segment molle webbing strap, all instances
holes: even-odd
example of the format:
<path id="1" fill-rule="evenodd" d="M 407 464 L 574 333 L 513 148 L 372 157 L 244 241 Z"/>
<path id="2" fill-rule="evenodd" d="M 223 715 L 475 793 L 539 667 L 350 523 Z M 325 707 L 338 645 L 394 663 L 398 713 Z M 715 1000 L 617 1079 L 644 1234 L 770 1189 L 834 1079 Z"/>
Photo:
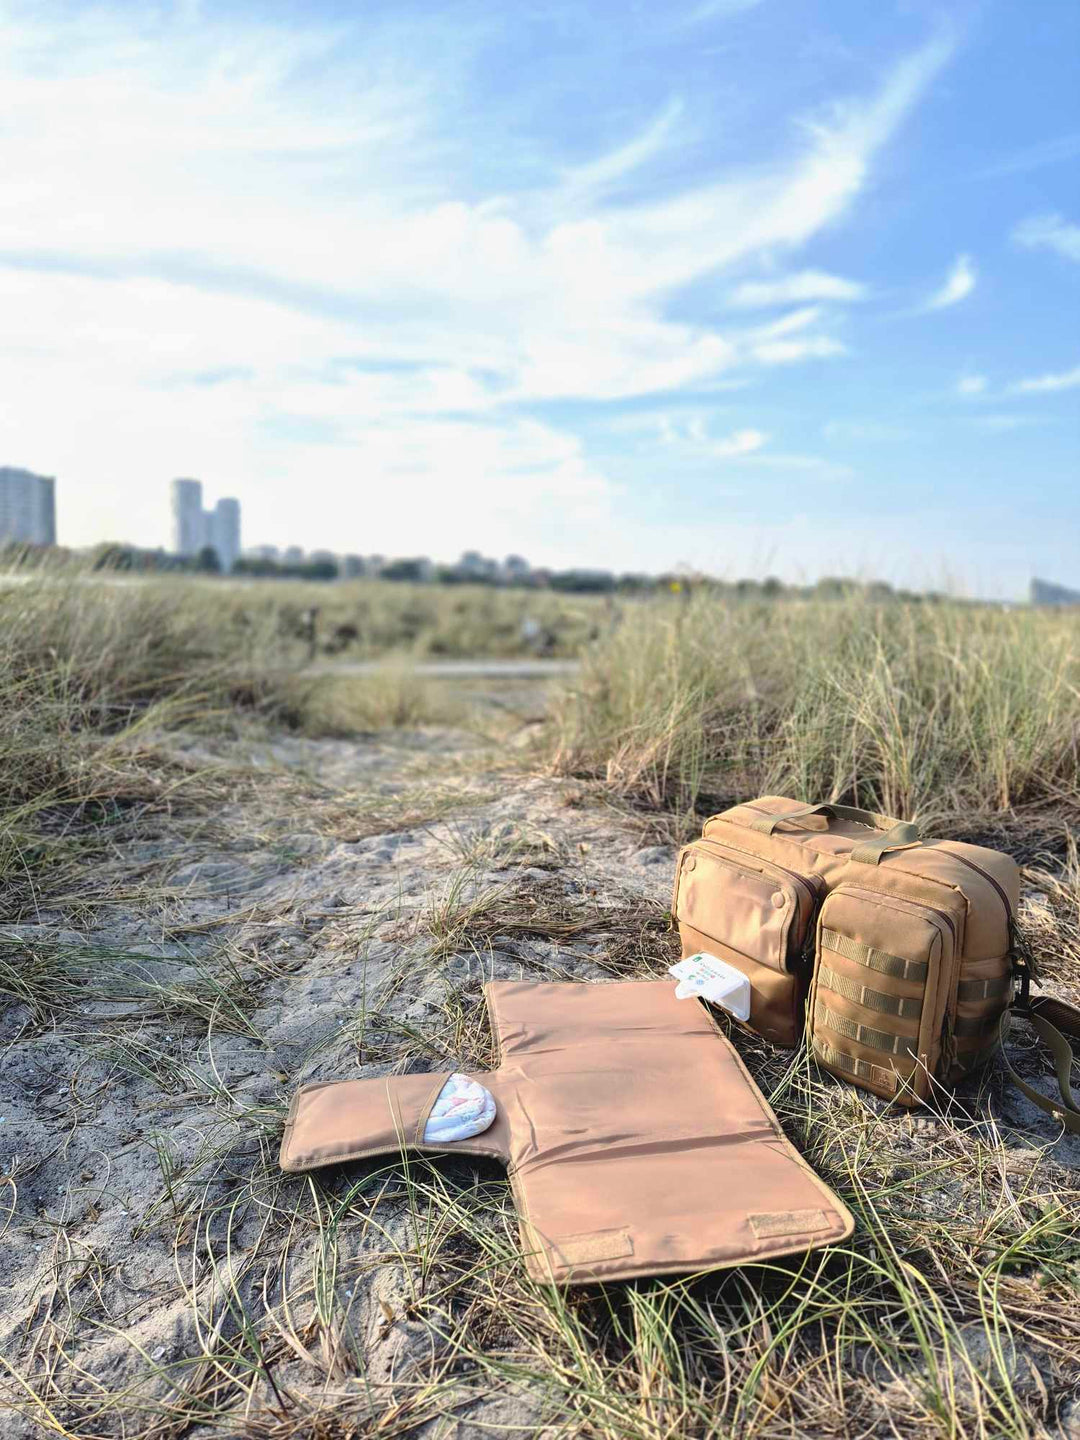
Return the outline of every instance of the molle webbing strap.
<path id="1" fill-rule="evenodd" d="M 889 977 L 922 983 L 926 980 L 929 968 L 926 962 L 905 959 L 856 941 L 824 927 L 821 932 L 821 947 Z"/>
<path id="2" fill-rule="evenodd" d="M 837 1049 L 818 1037 L 814 1037 L 813 1044 L 814 1053 L 822 1063 L 845 1074 L 855 1076 L 879 1088 L 892 1092 L 896 1089 L 899 1077 L 896 1071 L 864 1061 Z"/>
<path id="3" fill-rule="evenodd" d="M 818 985 L 866 1008 L 900 1018 L 917 1019 L 922 1015 L 922 998 L 899 997 L 868 988 L 857 981 L 841 975 L 824 965 L 819 965 Z"/>
<path id="4" fill-rule="evenodd" d="M 1012 975 L 994 977 L 983 980 L 968 980 L 960 982 L 957 989 L 957 1001 L 974 1001 L 995 998 L 1006 995 L 1013 985 Z"/>
<path id="5" fill-rule="evenodd" d="M 819 1002 L 815 1008 L 816 1024 L 825 1026 L 848 1039 L 867 1047 L 894 1054 L 914 1055 L 913 1047 L 917 1042 L 912 1039 L 869 1027 L 836 1012 Z"/>

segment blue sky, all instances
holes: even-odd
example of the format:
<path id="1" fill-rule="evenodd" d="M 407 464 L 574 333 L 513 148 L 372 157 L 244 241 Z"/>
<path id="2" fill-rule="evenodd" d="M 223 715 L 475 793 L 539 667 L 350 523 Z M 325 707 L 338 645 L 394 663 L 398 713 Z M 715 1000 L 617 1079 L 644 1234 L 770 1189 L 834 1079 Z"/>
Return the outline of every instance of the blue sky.
<path id="1" fill-rule="evenodd" d="M 991 595 L 1021 594 L 1031 573 L 1080 582 L 1080 101 L 1080 8 L 1070 0 L 939 5 L 790 0 L 672 0 L 668 3 L 199 3 L 0 3 L 0 461 L 57 474 L 61 541 L 167 540 L 167 480 L 187 474 L 243 501 L 245 541 L 452 557 L 464 547 L 523 552 L 537 563 L 811 578 L 841 571 Z"/>

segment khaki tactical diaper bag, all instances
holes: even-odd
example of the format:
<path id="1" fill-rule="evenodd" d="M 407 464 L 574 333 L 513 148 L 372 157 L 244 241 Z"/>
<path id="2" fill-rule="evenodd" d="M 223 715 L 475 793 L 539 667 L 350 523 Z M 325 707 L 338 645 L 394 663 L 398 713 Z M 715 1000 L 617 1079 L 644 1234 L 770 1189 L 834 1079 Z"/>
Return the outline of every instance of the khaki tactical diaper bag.
<path id="1" fill-rule="evenodd" d="M 1018 954 L 1014 919 L 1019 897 L 1019 870 L 1011 857 L 984 847 L 944 840 L 922 841 L 915 825 L 839 804 L 808 805 L 772 795 L 733 807 L 707 820 L 701 838 L 682 849 L 677 861 L 673 906 L 685 956 L 704 950 L 745 972 L 751 982 L 750 1028 L 783 1047 L 799 1044 L 806 1024 L 814 1057 L 826 1070 L 906 1106 L 923 1102 L 938 1084 L 951 1084 L 995 1053 L 1010 1015 L 1028 1018 L 1053 1053 L 1063 1100 L 1055 1104 L 1009 1071 L 1026 1096 L 1072 1131 L 1080 1132 L 1080 1107 L 1069 1089 L 1072 1052 L 1060 1029 L 1080 1038 L 1080 1012 L 1058 1000 L 1029 998 L 1030 968 Z"/>

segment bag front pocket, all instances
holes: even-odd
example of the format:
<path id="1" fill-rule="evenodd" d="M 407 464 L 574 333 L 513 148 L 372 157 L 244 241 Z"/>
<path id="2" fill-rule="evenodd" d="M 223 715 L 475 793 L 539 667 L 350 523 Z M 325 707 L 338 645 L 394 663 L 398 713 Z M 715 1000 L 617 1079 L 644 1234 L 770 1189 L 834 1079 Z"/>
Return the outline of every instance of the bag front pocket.
<path id="1" fill-rule="evenodd" d="M 828 897 L 819 916 L 817 938 L 817 958 L 810 1007 L 811 1038 L 815 1058 L 830 1072 L 904 1104 L 914 1104 L 927 1097 L 941 1054 L 956 937 L 954 920 L 946 911 L 888 894 L 841 886 Z"/>
<path id="2" fill-rule="evenodd" d="M 679 924 L 684 956 L 702 950 L 730 963 L 747 975 L 751 983 L 750 1027 L 777 1043 L 790 1046 L 798 1042 L 807 977 L 806 944 L 817 903 L 817 878 L 798 875 L 757 857 L 708 841 L 697 841 L 680 853 L 672 911 Z"/>

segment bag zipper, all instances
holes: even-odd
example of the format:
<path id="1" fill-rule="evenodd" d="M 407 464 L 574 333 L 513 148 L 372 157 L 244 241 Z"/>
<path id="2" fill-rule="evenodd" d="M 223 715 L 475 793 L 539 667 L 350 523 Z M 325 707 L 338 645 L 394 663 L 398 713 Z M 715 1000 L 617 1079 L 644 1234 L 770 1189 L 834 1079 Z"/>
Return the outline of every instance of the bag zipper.
<path id="1" fill-rule="evenodd" d="M 722 861 L 737 872 L 759 880 L 771 878 L 764 872 L 730 859 L 728 855 L 717 855 L 711 850 L 706 850 L 712 857 Z M 703 845 L 703 841 L 697 841 L 689 848 L 691 852 L 695 846 Z M 785 867 L 775 867 L 780 870 Z"/>
<path id="2" fill-rule="evenodd" d="M 911 899 L 907 897 L 848 884 L 843 884 L 830 893 L 835 894 L 841 891 L 848 893 L 856 893 L 870 898 L 885 908 L 898 908 L 902 910 L 907 907 L 926 911 L 941 920 L 949 929 L 955 953 L 957 941 L 956 925 L 951 915 L 924 901 Z"/>
<path id="3" fill-rule="evenodd" d="M 1030 942 L 1020 928 L 1007 895 L 1000 883 L 985 869 L 964 855 L 953 852 L 947 852 L 987 880 L 998 893 L 1005 911 L 1009 946 L 1008 954 L 1011 959 L 1013 976 L 1019 981 L 1020 989 L 1010 1002 L 1020 1010 L 1026 1008 L 1031 980 L 1039 983 L 1039 971 Z"/>
<path id="4" fill-rule="evenodd" d="M 1015 924 L 1015 920 L 1010 902 L 1005 891 L 998 881 L 986 870 L 971 859 L 960 853 L 949 851 L 950 855 L 980 875 L 991 884 L 1000 897 L 1005 913 L 1010 936 L 1012 935 Z M 743 801 L 740 808 L 747 808 L 761 814 L 771 815 L 776 812 L 767 811 L 760 807 Z M 711 818 L 722 818 L 718 816 Z"/>
<path id="5" fill-rule="evenodd" d="M 961 854 L 954 852 L 947 852 L 980 875 L 990 883 L 997 892 L 1002 902 L 1005 912 L 1008 925 L 1012 926 L 1014 919 L 1012 908 L 1006 893 L 998 881 L 987 871 L 972 860 Z"/>
<path id="6" fill-rule="evenodd" d="M 821 877 L 814 874 L 804 875 L 774 861 L 703 836 L 695 844 L 706 847 L 709 853 L 729 851 L 759 861 L 763 865 L 788 876 L 796 888 L 800 887 L 810 900 L 803 943 L 798 952 L 789 956 L 790 973 L 799 973 L 811 967 L 815 949 L 815 919 L 823 901 L 824 883 Z M 769 872 L 740 865 L 721 854 L 716 856 L 746 873 L 762 875 Z"/>
<path id="7" fill-rule="evenodd" d="M 703 837 L 695 843 L 721 850 L 725 850 L 757 860 L 763 865 L 785 874 L 808 894 L 812 906 L 816 905 L 823 887 L 823 883 L 820 877 L 800 874 L 779 863 L 715 840 L 710 837 Z M 742 866 L 743 870 L 748 869 L 757 874 L 768 873 L 761 871 L 753 871 L 751 867 Z"/>
<path id="8" fill-rule="evenodd" d="M 730 855 L 716 852 L 731 849 L 736 854 L 746 854 L 755 859 L 760 858 L 732 847 L 725 847 L 702 838 L 688 846 L 678 866 L 676 880 L 675 904 L 672 915 L 673 924 L 678 922 L 677 911 L 679 882 L 687 860 L 699 846 L 710 857 L 725 865 L 731 870 L 760 882 L 771 878 L 766 871 L 756 869 L 732 859 Z M 808 885 L 801 876 L 781 866 L 773 867 L 789 877 L 793 882 L 800 883 L 811 895 L 812 908 L 806 924 L 806 936 L 812 936 L 814 932 L 813 920 L 815 912 L 813 906 L 815 898 Z M 805 943 L 797 955 L 791 954 L 790 921 L 781 957 L 781 964 L 788 967 L 796 960 L 800 962 L 804 959 Z M 788 968 L 780 973 L 797 973 Z M 796 916 L 799 909 L 798 898 L 796 894 Z"/>

